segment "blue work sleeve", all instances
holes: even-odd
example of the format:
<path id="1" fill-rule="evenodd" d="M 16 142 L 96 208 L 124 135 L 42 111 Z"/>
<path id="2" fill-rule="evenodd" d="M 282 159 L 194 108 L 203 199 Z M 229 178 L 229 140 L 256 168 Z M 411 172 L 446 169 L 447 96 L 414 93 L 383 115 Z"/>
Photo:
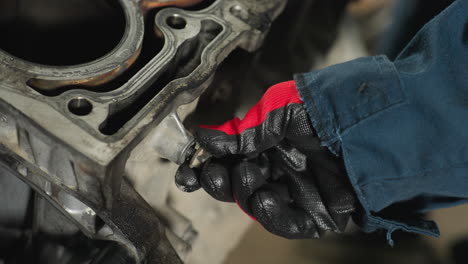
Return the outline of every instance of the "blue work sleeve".
<path id="1" fill-rule="evenodd" d="M 388 238 L 391 243 L 391 233 L 397 229 L 424 234 L 437 236 L 439 232 L 435 223 L 423 220 L 417 216 L 422 212 L 445 206 L 451 206 L 467 201 L 468 195 L 468 0 L 458 0 L 424 26 L 393 63 L 384 56 L 365 57 L 309 73 L 296 75 L 295 80 L 310 118 L 323 144 L 334 153 L 343 157 L 350 181 L 353 186 L 363 211 L 358 219 L 364 231 L 388 230 Z"/>

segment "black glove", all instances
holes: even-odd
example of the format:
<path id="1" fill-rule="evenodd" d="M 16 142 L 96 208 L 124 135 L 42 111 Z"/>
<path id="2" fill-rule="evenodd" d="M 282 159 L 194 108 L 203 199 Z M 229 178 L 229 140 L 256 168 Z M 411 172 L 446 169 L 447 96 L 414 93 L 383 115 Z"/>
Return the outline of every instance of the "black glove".
<path id="1" fill-rule="evenodd" d="M 214 198 L 227 202 L 237 202 L 244 211 L 259 222 L 272 233 L 288 238 L 319 238 L 324 231 L 342 232 L 355 206 L 354 194 L 346 176 L 342 161 L 320 145 L 319 140 L 315 134 L 293 81 L 272 86 L 265 94 L 259 103 L 250 109 L 243 120 L 235 119 L 220 126 L 204 126 L 195 132 L 195 138 L 199 145 L 214 156 L 199 169 L 190 169 L 188 164 L 183 164 L 179 169 L 176 176 L 176 184 L 185 191 L 193 191 L 201 187 Z"/>

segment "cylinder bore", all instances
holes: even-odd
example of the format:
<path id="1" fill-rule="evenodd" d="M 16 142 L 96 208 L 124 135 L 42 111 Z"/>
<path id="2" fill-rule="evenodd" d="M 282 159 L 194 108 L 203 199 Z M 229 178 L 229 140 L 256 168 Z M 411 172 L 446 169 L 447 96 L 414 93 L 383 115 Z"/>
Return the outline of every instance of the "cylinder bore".
<path id="1" fill-rule="evenodd" d="M 116 47 L 124 35 L 126 24 L 124 11 L 118 1 L 97 0 L 3 0 L 0 3 L 0 31 L 2 35 L 0 42 L 0 49 L 24 60 L 40 64 L 58 66 L 76 65 L 92 61 L 103 56 Z"/>

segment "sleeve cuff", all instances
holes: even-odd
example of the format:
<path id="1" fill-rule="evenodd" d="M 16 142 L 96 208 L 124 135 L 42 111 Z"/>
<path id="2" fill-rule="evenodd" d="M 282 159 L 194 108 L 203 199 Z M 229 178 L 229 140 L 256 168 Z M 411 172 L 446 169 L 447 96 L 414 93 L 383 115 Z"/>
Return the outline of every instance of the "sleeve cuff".
<path id="1" fill-rule="evenodd" d="M 375 210 L 368 202 L 377 197 L 367 197 L 361 188 L 361 183 L 351 169 L 353 165 L 346 153 L 343 154 L 343 138 L 356 137 L 365 137 L 361 130 L 366 129 L 365 123 L 369 120 L 377 118 L 383 112 L 404 105 L 407 101 L 399 74 L 393 63 L 383 56 L 361 58 L 316 71 L 295 76 L 296 85 L 313 126 L 323 146 L 327 147 L 334 155 L 343 155 L 350 180 L 363 209 L 356 221 L 363 231 L 370 232 L 380 229 L 387 230 L 387 239 L 392 245 L 391 233 L 399 229 L 406 231 L 435 236 L 440 235 L 434 222 L 424 220 L 416 216 L 409 216 L 404 219 L 387 215 Z"/>
<path id="2" fill-rule="evenodd" d="M 323 145 L 327 147 L 336 155 L 340 154 L 341 142 L 341 135 L 358 123 L 396 104 L 403 102 L 405 98 L 397 72 L 393 64 L 384 56 L 362 58 L 329 67 L 313 72 L 295 75 L 296 86 L 304 102 L 305 107 Z"/>

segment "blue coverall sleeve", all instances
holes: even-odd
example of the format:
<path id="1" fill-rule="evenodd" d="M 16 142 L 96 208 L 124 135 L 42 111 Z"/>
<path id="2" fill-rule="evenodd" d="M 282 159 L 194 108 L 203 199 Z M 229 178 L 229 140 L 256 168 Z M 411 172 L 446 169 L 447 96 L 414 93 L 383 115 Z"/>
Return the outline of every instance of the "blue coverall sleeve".
<path id="1" fill-rule="evenodd" d="M 296 75 L 295 80 L 312 122 L 323 144 L 334 153 L 343 157 L 349 178 L 363 209 L 360 220 L 364 232 L 386 228 L 389 240 L 392 232 L 397 229 L 437 236 L 438 232 L 435 223 L 417 218 L 418 213 L 444 206 L 450 206 L 467 201 L 468 195 L 468 0 L 457 0 L 439 15 L 426 24 L 395 60 L 391 62 L 384 56 L 365 57 L 309 73 Z"/>

